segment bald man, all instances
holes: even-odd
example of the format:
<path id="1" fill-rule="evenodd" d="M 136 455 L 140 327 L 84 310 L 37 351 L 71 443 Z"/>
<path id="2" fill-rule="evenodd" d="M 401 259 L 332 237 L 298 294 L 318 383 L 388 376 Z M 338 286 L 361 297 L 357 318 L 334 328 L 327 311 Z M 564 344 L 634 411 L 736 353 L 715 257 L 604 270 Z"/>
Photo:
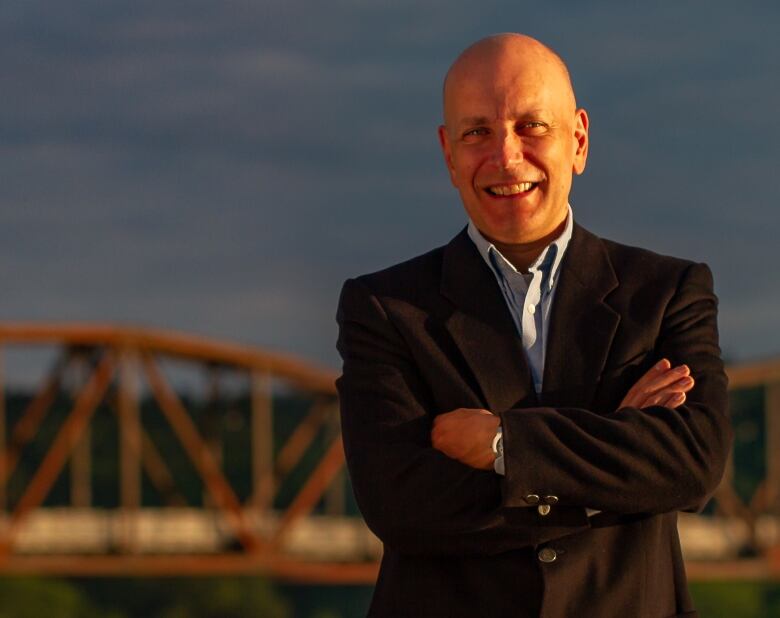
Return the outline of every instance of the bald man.
<path id="1" fill-rule="evenodd" d="M 444 123 L 438 132 L 448 171 L 468 215 L 468 226 L 445 246 L 398 265 L 345 282 L 338 311 L 343 374 L 338 383 L 345 450 L 356 498 L 368 525 L 383 540 L 385 551 L 369 615 L 393 617 L 525 616 L 623 618 L 697 616 L 688 594 L 676 525 L 677 511 L 701 509 L 721 478 L 731 439 L 726 412 L 726 381 L 718 346 L 715 297 L 708 267 L 601 239 L 577 225 L 568 199 L 573 175 L 584 172 L 588 150 L 588 115 L 578 108 L 564 61 L 542 43 L 523 35 L 505 34 L 481 40 L 464 51 L 449 69 L 444 86 Z"/>

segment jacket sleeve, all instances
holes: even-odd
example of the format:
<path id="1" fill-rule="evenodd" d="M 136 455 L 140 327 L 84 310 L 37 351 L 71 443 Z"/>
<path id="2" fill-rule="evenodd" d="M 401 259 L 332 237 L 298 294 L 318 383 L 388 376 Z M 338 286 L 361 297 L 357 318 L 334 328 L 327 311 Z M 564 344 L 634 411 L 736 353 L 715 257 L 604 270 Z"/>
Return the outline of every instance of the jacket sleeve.
<path id="1" fill-rule="evenodd" d="M 361 280 L 348 280 L 342 291 L 337 318 L 340 327 L 338 348 L 343 360 L 343 374 L 337 382 L 340 400 L 344 445 L 348 467 L 357 503 L 369 527 L 389 547 L 404 553 L 475 555 L 498 553 L 540 543 L 588 528 L 589 524 L 582 508 L 561 509 L 557 515 L 540 525 L 535 510 L 502 505 L 500 479 L 494 472 L 473 469 L 450 458 L 431 447 L 431 396 L 405 342 L 388 318 L 379 301 Z"/>
<path id="2" fill-rule="evenodd" d="M 560 505 L 579 505 L 619 514 L 657 513 L 702 508 L 720 481 L 733 437 L 727 415 L 727 381 L 720 356 L 717 328 L 717 301 L 712 288 L 712 276 L 705 264 L 692 264 L 684 273 L 664 312 L 652 362 L 664 357 L 669 358 L 673 365 L 684 363 L 689 365 L 696 384 L 683 405 L 675 409 L 657 406 L 644 409 L 626 407 L 605 415 L 578 408 L 551 408 L 511 409 L 501 414 L 505 441 L 506 476 L 502 486 L 504 506 L 525 505 L 524 495 L 531 494 L 558 496 Z"/>

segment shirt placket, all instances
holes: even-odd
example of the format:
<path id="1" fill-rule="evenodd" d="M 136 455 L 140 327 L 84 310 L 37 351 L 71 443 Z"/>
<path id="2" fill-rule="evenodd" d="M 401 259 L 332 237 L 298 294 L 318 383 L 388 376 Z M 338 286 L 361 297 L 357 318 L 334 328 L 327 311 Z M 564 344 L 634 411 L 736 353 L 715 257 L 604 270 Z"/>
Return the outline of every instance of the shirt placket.
<path id="1" fill-rule="evenodd" d="M 539 359 L 539 351 L 541 343 L 542 327 L 541 286 L 542 274 L 541 270 L 531 270 L 530 279 L 522 308 L 522 329 L 523 345 L 530 359 L 537 362 L 531 362 L 535 387 L 539 389 L 541 377 L 535 368 Z"/>

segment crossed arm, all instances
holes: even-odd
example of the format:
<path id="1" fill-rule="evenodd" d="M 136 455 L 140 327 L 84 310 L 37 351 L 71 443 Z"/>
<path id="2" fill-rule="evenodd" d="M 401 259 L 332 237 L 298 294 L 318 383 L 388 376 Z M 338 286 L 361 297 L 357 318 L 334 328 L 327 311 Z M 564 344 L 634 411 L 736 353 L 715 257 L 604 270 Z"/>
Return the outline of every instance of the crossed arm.
<path id="1" fill-rule="evenodd" d="M 658 513 L 700 506 L 721 476 L 731 436 L 725 412 L 726 385 L 718 350 L 714 299 L 708 270 L 699 267 L 684 278 L 666 310 L 662 336 L 656 340 L 654 353 L 664 360 L 629 389 L 617 410 L 605 415 L 579 408 L 544 408 L 512 409 L 499 412 L 507 444 L 507 475 L 503 478 L 491 471 L 493 456 L 490 447 L 499 419 L 482 410 L 457 410 L 434 417 L 437 403 L 423 371 L 423 360 L 406 337 L 428 335 L 400 321 L 363 280 L 348 281 L 343 290 L 339 312 L 339 349 L 344 360 L 344 372 L 338 383 L 341 403 L 344 446 L 355 496 L 367 524 L 390 547 L 406 553 L 447 554 L 492 554 L 538 543 L 586 529 L 591 525 L 585 513 L 585 506 L 617 514 Z M 551 515 L 540 522 L 535 510 L 527 508 L 522 496 L 547 490 L 561 499 Z M 684 364 L 693 369 L 695 383 Z M 444 364 L 437 371 L 449 371 Z"/>
<path id="2" fill-rule="evenodd" d="M 431 434 L 432 446 L 446 455 L 471 467 L 484 470 L 491 470 L 496 459 L 491 446 L 501 419 L 488 410 L 471 408 L 459 408 L 450 412 L 441 414 L 434 418 Z M 690 375 L 690 368 L 685 364 L 672 367 L 668 359 L 664 358 L 655 365 L 633 385 L 621 402 L 619 408 L 630 407 L 645 409 L 654 406 L 676 408 L 685 402 L 687 392 L 693 388 L 695 381 Z"/>

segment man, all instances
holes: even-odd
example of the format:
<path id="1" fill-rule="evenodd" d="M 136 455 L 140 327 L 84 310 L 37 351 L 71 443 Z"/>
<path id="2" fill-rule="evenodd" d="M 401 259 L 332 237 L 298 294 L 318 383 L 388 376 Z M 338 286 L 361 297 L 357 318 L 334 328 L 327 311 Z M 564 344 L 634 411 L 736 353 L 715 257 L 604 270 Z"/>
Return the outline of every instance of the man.
<path id="1" fill-rule="evenodd" d="M 731 441 L 726 409 L 726 382 L 717 341 L 716 300 L 708 267 L 599 239 L 576 224 L 567 201 L 573 175 L 584 171 L 588 149 L 588 115 L 576 106 L 566 66 L 549 48 L 528 37 L 508 33 L 479 41 L 461 54 L 447 74 L 444 90 L 444 125 L 438 130 L 445 161 L 470 219 L 469 226 L 444 247 L 383 271 L 346 282 L 338 311 L 343 374 L 339 381 L 345 451 L 357 501 L 369 526 L 383 541 L 385 549 L 370 616 L 665 618 L 696 615 L 688 594 L 676 525 L 676 511 L 701 509 L 720 479 Z"/>

